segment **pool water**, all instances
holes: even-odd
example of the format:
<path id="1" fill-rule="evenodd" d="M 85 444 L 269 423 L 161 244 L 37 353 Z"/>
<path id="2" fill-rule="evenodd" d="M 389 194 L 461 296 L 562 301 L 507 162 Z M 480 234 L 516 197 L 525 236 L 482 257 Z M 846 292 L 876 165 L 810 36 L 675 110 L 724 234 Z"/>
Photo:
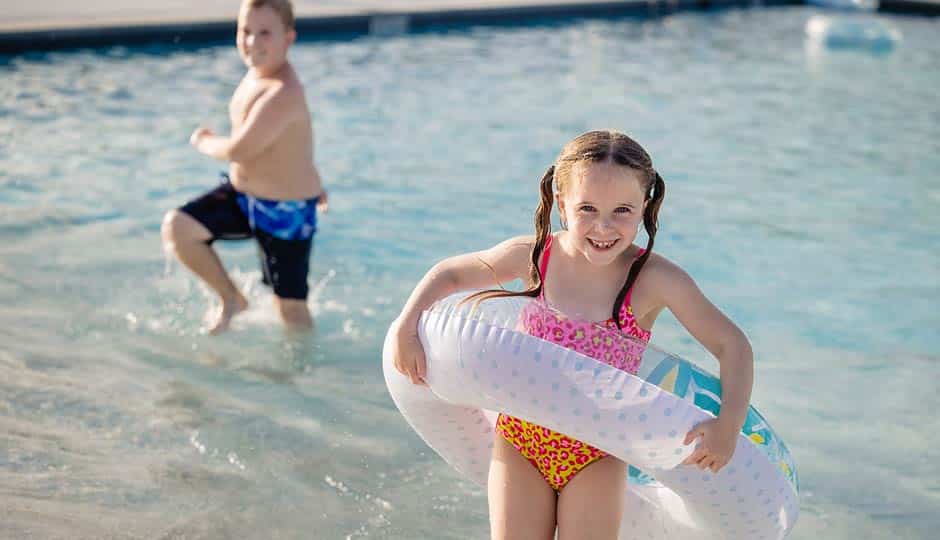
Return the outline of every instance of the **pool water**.
<path id="1" fill-rule="evenodd" d="M 930 538 L 940 524 L 940 462 L 935 379 L 940 375 L 940 182 L 939 19 L 872 16 L 900 30 L 904 39 L 888 52 L 809 45 L 803 29 L 815 8 L 765 8 L 676 14 L 662 19 L 575 20 L 533 26 L 444 28 L 412 35 L 298 43 L 290 53 L 314 112 L 320 168 L 331 191 L 331 211 L 320 220 L 311 279 L 317 332 L 307 338 L 285 335 L 269 303 L 250 242 L 223 245 L 221 255 L 254 305 L 225 337 L 209 338 L 199 331 L 210 295 L 179 266 L 165 263 L 159 237 L 161 214 L 212 187 L 222 166 L 190 149 L 187 137 L 200 122 L 225 132 L 227 100 L 244 71 L 233 47 L 107 49 L 0 57 L 0 508 L 0 537 L 67 538 L 487 538 L 486 492 L 458 476 L 416 437 L 388 398 L 379 365 L 384 333 L 419 277 L 439 259 L 530 232 L 539 178 L 565 142 L 587 129 L 616 128 L 636 137 L 649 151 L 668 185 L 656 249 L 681 265 L 750 336 L 756 353 L 755 403 L 785 438 L 801 472 L 802 513 L 791 539 Z M 696 360 L 707 356 L 669 315 L 654 328 L 653 343 Z"/>

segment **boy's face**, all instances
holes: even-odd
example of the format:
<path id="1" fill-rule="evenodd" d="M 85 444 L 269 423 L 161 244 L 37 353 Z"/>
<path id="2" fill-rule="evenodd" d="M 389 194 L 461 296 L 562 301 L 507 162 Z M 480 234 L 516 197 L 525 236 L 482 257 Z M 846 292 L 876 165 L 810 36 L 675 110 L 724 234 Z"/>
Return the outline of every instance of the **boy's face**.
<path id="1" fill-rule="evenodd" d="M 296 40 L 296 32 L 286 27 L 281 18 L 274 9 L 268 6 L 264 6 L 257 8 L 242 8 L 238 20 L 237 47 L 243 60 L 247 66 L 262 75 L 268 75 L 277 71 L 285 63 L 288 48 Z"/>

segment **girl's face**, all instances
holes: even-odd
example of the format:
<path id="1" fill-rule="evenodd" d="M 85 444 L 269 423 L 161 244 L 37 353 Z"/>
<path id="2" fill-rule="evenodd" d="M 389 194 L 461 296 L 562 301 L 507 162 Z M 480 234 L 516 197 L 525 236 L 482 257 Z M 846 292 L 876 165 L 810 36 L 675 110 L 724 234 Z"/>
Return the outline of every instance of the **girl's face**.
<path id="1" fill-rule="evenodd" d="M 263 76 L 270 75 L 278 71 L 286 60 L 288 47 L 292 44 L 296 37 L 295 31 L 287 28 L 278 13 L 268 5 L 256 8 L 247 7 L 241 10 L 238 20 L 237 46 L 243 60 L 247 67 L 256 71 Z"/>
<path id="2" fill-rule="evenodd" d="M 571 176 L 564 192 L 555 194 L 562 218 L 566 222 L 571 243 L 591 264 L 602 266 L 613 262 L 632 245 L 642 220 L 646 204 L 645 191 L 642 187 L 640 172 L 631 168 L 614 164 L 581 162 L 572 167 Z"/>

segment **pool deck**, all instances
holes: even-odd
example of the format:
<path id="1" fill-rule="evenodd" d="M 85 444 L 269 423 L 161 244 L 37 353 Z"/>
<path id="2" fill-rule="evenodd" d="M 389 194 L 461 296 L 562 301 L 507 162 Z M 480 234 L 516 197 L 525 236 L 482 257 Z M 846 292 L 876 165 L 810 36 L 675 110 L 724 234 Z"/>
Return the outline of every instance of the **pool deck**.
<path id="1" fill-rule="evenodd" d="M 196 2 L 161 2 L 157 0 L 140 0 L 132 2 L 117 0 L 100 0 L 88 3 L 59 0 L 36 0 L 22 2 L 6 9 L 0 17 L 0 32 L 73 29 L 90 27 L 131 26 L 160 24 L 217 22 L 235 20 L 240 0 L 200 0 Z M 548 0 L 301 0 L 294 0 L 295 16 L 299 19 L 345 18 L 380 15 L 410 15 L 415 16 L 451 12 L 482 13 L 496 11 L 529 10 L 548 11 L 555 9 L 602 6 L 615 7 L 620 5 L 656 3 L 660 0 L 644 1 Z M 659 2 L 663 4 L 698 3 L 697 1 Z"/>
<path id="2" fill-rule="evenodd" d="M 90 2 L 76 2 L 72 0 L 24 0 L 5 7 L 0 17 L 0 53 L 133 43 L 199 41 L 231 34 L 240 0 L 98 0 Z M 439 23 L 481 23 L 517 20 L 541 16 L 597 16 L 627 14 L 662 14 L 682 10 L 725 6 L 803 4 L 802 0 L 294 0 L 295 12 L 300 30 L 364 33 L 399 32 Z M 881 0 L 881 11 L 930 15 L 940 15 L 940 0 Z"/>

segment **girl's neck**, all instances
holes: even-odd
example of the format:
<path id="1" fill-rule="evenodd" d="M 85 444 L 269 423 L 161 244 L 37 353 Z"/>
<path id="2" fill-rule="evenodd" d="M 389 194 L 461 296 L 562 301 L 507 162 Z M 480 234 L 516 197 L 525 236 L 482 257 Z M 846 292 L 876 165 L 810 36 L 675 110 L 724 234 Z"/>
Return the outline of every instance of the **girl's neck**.
<path id="1" fill-rule="evenodd" d="M 628 265 L 628 257 L 637 252 L 636 246 L 629 247 L 622 255 L 609 264 L 602 266 L 591 264 L 570 242 L 570 233 L 561 231 L 553 240 L 544 286 L 545 301 L 552 307 L 573 318 L 594 321 L 604 321 L 610 317 L 612 306 L 626 278 Z"/>

